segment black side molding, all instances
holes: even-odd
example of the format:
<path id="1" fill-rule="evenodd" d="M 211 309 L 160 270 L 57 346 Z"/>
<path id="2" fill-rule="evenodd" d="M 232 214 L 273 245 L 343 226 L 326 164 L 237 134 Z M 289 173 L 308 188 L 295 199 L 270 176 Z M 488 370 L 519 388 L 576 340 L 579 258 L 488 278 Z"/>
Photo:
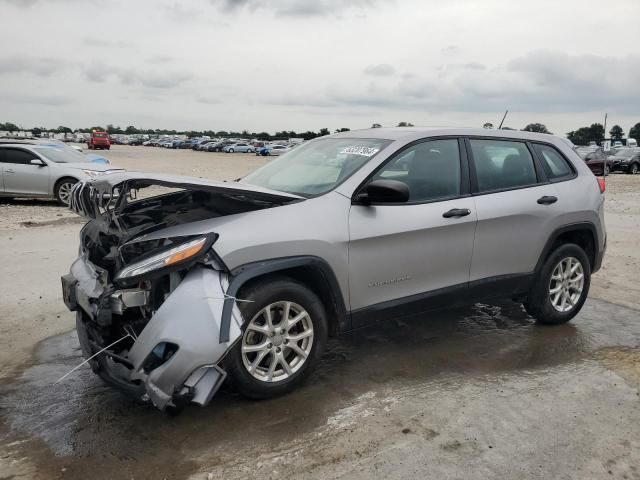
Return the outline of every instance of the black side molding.
<path id="1" fill-rule="evenodd" d="M 292 256 L 272 259 L 246 264 L 233 269 L 230 273 L 231 278 L 227 292 L 228 297 L 224 301 L 220 328 L 219 343 L 228 342 L 234 298 L 242 286 L 248 281 L 259 276 L 299 267 L 310 267 L 319 271 L 327 282 L 330 288 L 329 294 L 338 316 L 338 325 L 340 330 L 348 330 L 350 317 L 348 316 L 343 296 L 334 272 L 326 261 L 317 256 Z"/>
<path id="2" fill-rule="evenodd" d="M 535 268 L 536 273 L 540 271 L 544 262 L 558 238 L 563 234 L 576 231 L 586 230 L 591 234 L 595 250 L 592 268 L 592 273 L 598 271 L 601 265 L 605 249 L 601 250 L 599 246 L 597 231 L 595 225 L 590 222 L 578 222 L 576 223 L 569 224 L 555 230 L 548 239 L 541 253 Z M 605 239 L 605 247 L 606 245 L 606 237 Z"/>

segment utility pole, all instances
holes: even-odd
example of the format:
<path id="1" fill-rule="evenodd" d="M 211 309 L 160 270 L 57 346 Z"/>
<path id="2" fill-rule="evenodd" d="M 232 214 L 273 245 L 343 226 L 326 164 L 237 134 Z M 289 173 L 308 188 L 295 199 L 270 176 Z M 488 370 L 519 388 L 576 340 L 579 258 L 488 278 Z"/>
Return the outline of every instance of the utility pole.
<path id="1" fill-rule="evenodd" d="M 603 177 L 606 177 L 607 159 L 607 155 L 604 154 L 604 148 L 603 150 L 603 159 L 604 157 L 603 164 Z M 605 113 L 604 126 L 604 138 L 606 138 L 606 128 L 608 113 Z"/>

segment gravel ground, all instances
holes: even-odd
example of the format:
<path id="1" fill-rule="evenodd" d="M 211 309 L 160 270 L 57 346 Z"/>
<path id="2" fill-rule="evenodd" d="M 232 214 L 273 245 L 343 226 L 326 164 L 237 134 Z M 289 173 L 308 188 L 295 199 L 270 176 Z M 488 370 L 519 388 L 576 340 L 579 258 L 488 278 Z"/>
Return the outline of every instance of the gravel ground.
<path id="1" fill-rule="evenodd" d="M 589 300 L 575 321 L 557 328 L 538 328 L 516 304 L 477 305 L 472 308 L 389 322 L 359 335 L 332 340 L 322 365 L 305 386 L 285 398 L 253 403 L 225 390 L 205 409 L 191 408 L 172 420 L 150 408 L 138 406 L 102 385 L 86 368 L 61 385 L 52 381 L 80 361 L 72 316 L 61 303 L 59 279 L 75 256 L 80 219 L 52 202 L 29 200 L 0 201 L 0 261 L 2 265 L 0 312 L 0 478 L 270 478 L 293 477 L 318 478 L 640 478 L 640 323 L 639 250 L 636 238 L 640 229 L 640 176 L 612 175 L 608 180 L 606 207 L 608 246 L 603 268 L 594 276 Z M 225 180 L 240 177 L 268 160 L 254 155 L 223 154 L 115 145 L 107 155 L 115 166 Z"/>

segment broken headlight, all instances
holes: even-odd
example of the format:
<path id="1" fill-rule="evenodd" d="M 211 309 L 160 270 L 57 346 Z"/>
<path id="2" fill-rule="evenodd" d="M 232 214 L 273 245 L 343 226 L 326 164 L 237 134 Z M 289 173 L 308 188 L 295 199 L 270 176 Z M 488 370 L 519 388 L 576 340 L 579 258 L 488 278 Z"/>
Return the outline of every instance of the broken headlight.
<path id="1" fill-rule="evenodd" d="M 145 274 L 155 270 L 179 264 L 194 258 L 203 252 L 206 246 L 212 243 L 208 237 L 200 237 L 190 241 L 180 244 L 160 253 L 155 254 L 128 266 L 122 269 L 116 276 L 115 280 L 123 280 Z"/>

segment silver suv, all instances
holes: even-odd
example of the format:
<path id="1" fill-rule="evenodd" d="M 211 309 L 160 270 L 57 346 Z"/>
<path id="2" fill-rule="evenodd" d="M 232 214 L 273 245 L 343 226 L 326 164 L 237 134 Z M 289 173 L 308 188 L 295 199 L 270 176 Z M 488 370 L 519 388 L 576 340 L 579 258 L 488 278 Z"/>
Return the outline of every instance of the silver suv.
<path id="1" fill-rule="evenodd" d="M 237 182 L 216 182 L 153 174 L 127 173 L 109 175 L 78 184 L 72 192 L 71 208 L 90 219 L 82 230 L 80 255 L 62 280 L 65 303 L 77 313 L 78 337 L 91 366 L 106 382 L 164 409 L 176 410 L 191 402 L 205 406 L 228 374 L 237 391 L 254 398 L 272 397 L 288 391 L 307 377 L 321 356 L 327 336 L 365 327 L 379 320 L 501 297 L 520 302 L 540 324 L 562 324 L 577 315 L 589 291 L 591 273 L 600 268 L 606 244 L 603 215 L 604 181 L 598 180 L 565 140 L 549 135 L 522 132 L 457 129 L 436 130 L 401 128 L 352 131 L 307 142 Z"/>

